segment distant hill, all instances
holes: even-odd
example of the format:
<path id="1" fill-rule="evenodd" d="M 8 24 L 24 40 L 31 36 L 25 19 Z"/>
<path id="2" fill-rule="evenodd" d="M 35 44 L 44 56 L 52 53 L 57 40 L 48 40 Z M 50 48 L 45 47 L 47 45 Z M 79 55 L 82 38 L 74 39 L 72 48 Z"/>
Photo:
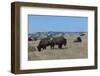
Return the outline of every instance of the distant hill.
<path id="1" fill-rule="evenodd" d="M 84 33 L 86 32 L 58 32 L 50 31 L 48 32 L 42 32 L 30 33 L 28 34 L 28 38 L 30 38 L 34 40 L 35 39 L 40 39 L 48 37 L 54 37 L 65 36 L 69 36 L 70 34 L 70 36 L 75 34 L 75 33 L 79 35 Z"/>

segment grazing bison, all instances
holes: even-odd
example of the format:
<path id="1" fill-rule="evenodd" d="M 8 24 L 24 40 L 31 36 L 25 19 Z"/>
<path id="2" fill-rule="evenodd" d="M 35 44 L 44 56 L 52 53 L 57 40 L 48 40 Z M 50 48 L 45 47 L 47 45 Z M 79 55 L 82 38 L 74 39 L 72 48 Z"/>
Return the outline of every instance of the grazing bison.
<path id="1" fill-rule="evenodd" d="M 50 43 L 52 49 L 53 48 L 54 48 L 55 45 L 58 45 L 58 49 L 59 47 L 61 49 L 63 44 L 65 47 L 67 43 L 67 40 L 63 37 L 56 37 L 52 39 Z"/>
<path id="2" fill-rule="evenodd" d="M 77 39 L 73 41 L 76 42 L 82 42 L 82 41 L 81 37 L 77 37 Z"/>
<path id="3" fill-rule="evenodd" d="M 32 41 L 32 38 L 28 38 L 28 41 Z"/>
<path id="4" fill-rule="evenodd" d="M 37 47 L 38 51 L 41 51 L 41 49 L 46 49 L 46 47 L 50 45 L 51 41 L 50 42 L 50 38 L 42 38 L 44 39 L 40 39 L 42 40 L 40 41 L 38 46 Z"/>
<path id="5" fill-rule="evenodd" d="M 58 49 L 59 47 L 61 49 L 63 45 L 66 46 L 67 42 L 67 40 L 63 37 L 56 37 L 51 39 L 49 38 L 40 39 L 42 40 L 40 41 L 38 46 L 37 47 L 38 51 L 41 51 L 41 49 L 46 49 L 47 46 L 51 46 L 51 48 L 54 48 L 55 45 L 58 45 Z"/>

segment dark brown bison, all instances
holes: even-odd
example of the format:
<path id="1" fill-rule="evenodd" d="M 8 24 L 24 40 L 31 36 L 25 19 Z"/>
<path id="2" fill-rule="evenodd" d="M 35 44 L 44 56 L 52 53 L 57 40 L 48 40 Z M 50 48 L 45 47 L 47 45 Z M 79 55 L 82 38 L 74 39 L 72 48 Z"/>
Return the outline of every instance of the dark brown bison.
<path id="1" fill-rule="evenodd" d="M 28 41 L 32 41 L 32 38 L 28 38 Z"/>
<path id="2" fill-rule="evenodd" d="M 75 41 L 74 39 L 74 42 L 82 42 L 82 41 L 81 37 L 77 37 Z"/>
<path id="3" fill-rule="evenodd" d="M 40 39 L 42 40 L 40 41 L 38 46 L 37 47 L 38 51 L 41 51 L 41 49 L 46 49 L 46 47 L 50 45 L 51 41 L 50 42 L 50 38 L 42 38 L 44 39 Z"/>
<path id="4" fill-rule="evenodd" d="M 58 49 L 59 47 L 61 49 L 63 45 L 66 46 L 67 42 L 67 41 L 68 40 L 63 37 L 56 37 L 52 39 L 50 44 L 52 49 L 53 48 L 54 48 L 55 45 L 58 45 Z"/>

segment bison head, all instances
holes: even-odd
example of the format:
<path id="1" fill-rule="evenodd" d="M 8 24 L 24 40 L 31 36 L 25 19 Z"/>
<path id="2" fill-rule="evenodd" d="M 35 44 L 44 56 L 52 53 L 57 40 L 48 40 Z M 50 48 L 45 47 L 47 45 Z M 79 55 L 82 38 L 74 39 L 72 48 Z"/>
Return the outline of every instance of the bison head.
<path id="1" fill-rule="evenodd" d="M 39 46 L 37 46 L 38 51 L 41 51 L 41 47 Z"/>

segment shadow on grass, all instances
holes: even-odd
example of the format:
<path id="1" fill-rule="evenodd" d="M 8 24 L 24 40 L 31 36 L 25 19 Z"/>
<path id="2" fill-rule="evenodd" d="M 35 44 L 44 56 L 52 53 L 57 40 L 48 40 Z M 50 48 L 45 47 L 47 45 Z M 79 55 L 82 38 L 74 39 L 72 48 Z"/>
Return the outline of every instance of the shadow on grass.
<path id="1" fill-rule="evenodd" d="M 70 47 L 68 47 L 56 48 L 57 47 L 53 48 L 54 50 L 57 49 L 62 49 L 60 50 L 64 49 L 68 49 Z M 51 48 L 51 50 L 52 50 L 52 49 Z"/>

